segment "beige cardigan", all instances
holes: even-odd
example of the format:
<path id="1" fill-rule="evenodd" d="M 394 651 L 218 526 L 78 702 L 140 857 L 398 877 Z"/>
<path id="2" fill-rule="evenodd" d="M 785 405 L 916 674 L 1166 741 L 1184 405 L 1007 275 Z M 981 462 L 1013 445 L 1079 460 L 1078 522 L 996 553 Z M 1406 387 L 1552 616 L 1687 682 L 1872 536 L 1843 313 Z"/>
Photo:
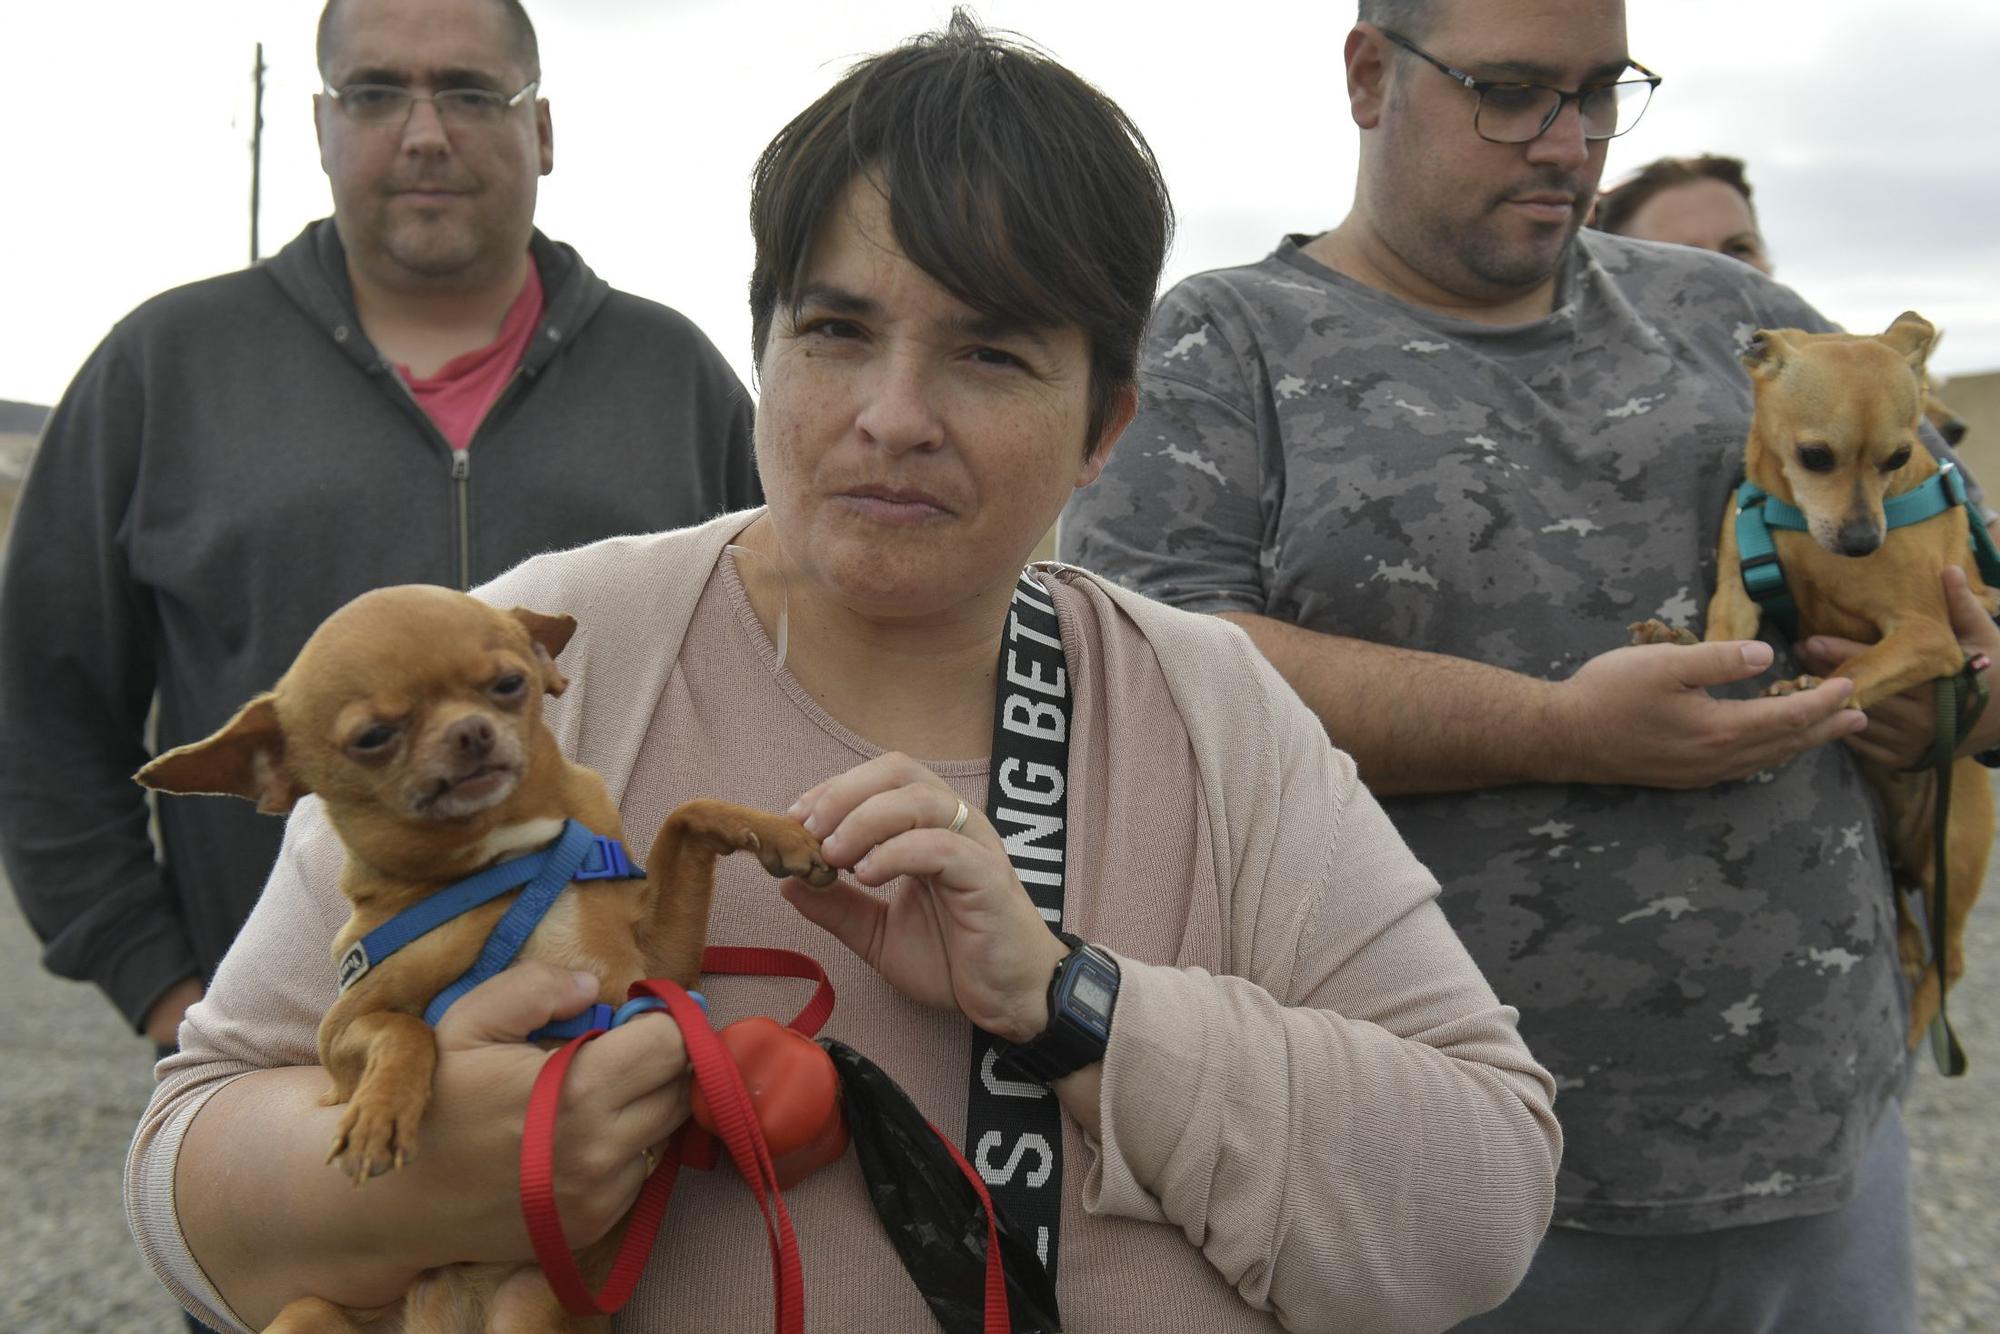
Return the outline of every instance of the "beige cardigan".
<path id="1" fill-rule="evenodd" d="M 1060 1297 L 1068 1330 L 1436 1330 L 1498 1302 L 1522 1275 L 1549 1217 L 1560 1142 L 1549 1080 L 1435 907 L 1436 888 L 1313 717 L 1234 626 L 1167 608 L 1067 567 L 1046 567 L 1074 680 L 1068 924 L 1121 955 L 1125 974 L 1102 1086 L 1103 1143 L 1088 1143 L 1067 1122 Z M 527 562 L 480 591 L 491 602 L 573 612 L 582 626 L 560 661 L 573 686 L 548 712 L 565 750 L 604 775 L 639 855 L 667 808 L 703 791 L 781 808 L 808 785 L 873 753 L 779 671 L 721 548 L 753 517 L 739 514 L 682 532 L 613 540 Z M 187 1024 L 132 1146 L 127 1175 L 127 1212 L 142 1249 L 169 1288 L 217 1327 L 238 1328 L 181 1240 L 172 1199 L 176 1155 L 187 1126 L 214 1089 L 248 1069 L 314 1062 L 313 1031 L 335 988 L 327 945 L 346 912 L 334 886 L 341 852 L 315 799 L 293 815 L 281 860 L 251 922 Z M 965 1023 L 906 1003 L 848 953 L 774 900 L 758 869 L 723 863 L 711 940 L 806 948 L 829 966 L 841 998 L 828 1032 L 878 1059 L 949 1136 L 964 1130 Z M 685 1174 L 646 1278 L 618 1329 L 751 1330 L 770 1326 L 768 1270 L 756 1216 L 739 1181 Z M 808 1323 L 815 1330 L 934 1328 L 872 1216 L 851 1155 L 788 1194 L 806 1265 Z M 769 985 L 718 979 L 708 986 L 720 1014 L 784 1007 Z M 933 765 L 968 801 L 984 801 L 984 763 Z"/>

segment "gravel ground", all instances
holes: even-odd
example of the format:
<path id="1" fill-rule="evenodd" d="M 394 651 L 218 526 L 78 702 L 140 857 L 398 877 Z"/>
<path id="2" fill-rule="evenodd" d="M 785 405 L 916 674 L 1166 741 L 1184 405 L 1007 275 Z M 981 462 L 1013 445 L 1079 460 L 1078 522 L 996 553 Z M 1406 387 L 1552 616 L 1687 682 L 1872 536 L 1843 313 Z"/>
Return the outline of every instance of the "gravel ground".
<path id="1" fill-rule="evenodd" d="M 141 1262 L 124 1226 L 119 1192 L 124 1151 L 151 1084 L 149 1046 L 130 1034 L 95 989 L 54 979 L 39 969 L 36 946 L 9 892 L 0 887 L 0 1058 L 9 1074 L 0 1090 L 0 1137 L 11 1147 L 0 1162 L 0 1248 L 9 1276 L 0 1299 L 0 1329 L 12 1334 L 101 1331 L 111 1334 L 175 1334 L 183 1329 L 176 1309 Z M 1959 1080 L 1942 1080 L 1927 1065 L 1916 1081 L 1907 1114 L 1912 1145 L 1925 1331 L 2000 1331 L 2000 1113 L 2000 893 L 1998 856 L 1984 906 L 1971 920 L 1970 974 L 1953 994 L 1953 1017 L 1972 1059 L 1971 1073 Z"/>
<path id="2" fill-rule="evenodd" d="M 8 1072 L 0 1091 L 0 1137 L 10 1148 L 0 1159 L 0 1252 L 9 1276 L 0 1293 L 0 1328 L 10 1332 L 101 1331 L 120 1334 L 166 1334 L 183 1329 L 177 1306 L 153 1280 L 126 1231 L 120 1197 L 124 1150 L 151 1089 L 151 1045 L 131 1033 L 95 988 L 55 979 L 40 969 L 37 944 L 20 916 L 11 891 L 0 889 L 0 1066 Z"/>
<path id="3" fill-rule="evenodd" d="M 1925 1331 L 2000 1331 L 2000 888 L 2000 848 L 1995 848 L 1980 902 L 1968 923 L 1967 973 L 1950 997 L 1950 1016 L 1970 1059 L 1970 1070 L 1957 1080 L 1940 1077 L 1927 1055 L 1905 1107 L 1912 1149 L 1913 1197 Z"/>

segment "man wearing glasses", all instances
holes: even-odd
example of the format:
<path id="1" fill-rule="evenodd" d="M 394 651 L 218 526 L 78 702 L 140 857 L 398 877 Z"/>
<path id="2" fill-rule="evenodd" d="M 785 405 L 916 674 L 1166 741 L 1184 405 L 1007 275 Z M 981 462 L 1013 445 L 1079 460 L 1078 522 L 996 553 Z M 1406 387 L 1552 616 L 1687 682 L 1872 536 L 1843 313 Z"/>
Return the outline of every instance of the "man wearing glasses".
<path id="1" fill-rule="evenodd" d="M 534 229 L 537 180 L 553 168 L 552 125 L 532 25 L 516 0 L 333 0 L 320 19 L 315 123 L 335 210 L 262 265 L 163 294 L 122 322 L 93 355 L 52 415 L 17 511 L 0 590 L 0 852 L 54 973 L 97 982 L 135 1027 L 165 1046 L 249 911 L 277 851 L 282 823 L 230 801 L 164 798 L 159 809 L 164 863 L 156 866 L 142 794 L 128 776 L 145 759 L 148 704 L 158 692 L 157 749 L 200 738 L 275 679 L 322 616 L 369 587 L 410 581 L 472 587 L 534 553 L 621 533 L 678 527 L 759 500 L 749 445 L 750 399 L 712 344 L 678 313 L 610 288 L 575 253 Z"/>
<path id="2" fill-rule="evenodd" d="M 1738 356 L 1757 327 L 1829 327 L 1790 292 L 1726 257 L 1583 232 L 1610 139 L 1632 128 L 1661 80 L 1629 55 L 1622 5 L 1609 0 L 1365 0 L 1344 48 L 1350 111 L 1363 136 L 1354 209 L 1331 232 L 1287 239 L 1261 263 L 1192 277 L 1165 296 L 1149 337 L 1140 413 L 1098 484 L 1079 493 L 1062 525 L 1062 555 L 1164 600 L 1238 621 L 1318 713 L 1441 884 L 1441 903 L 1541 1060 L 1558 1076 L 1566 1146 L 1551 1232 L 1516 1297 L 1466 1328 L 1521 1331 L 1910 1330 L 1915 1315 L 1904 1142 L 1897 1107 L 1905 1031 L 1888 874 L 1867 792 L 1840 738 L 1866 725 L 1840 680 L 1785 698 L 1761 699 L 1773 644 L 1624 647 L 1630 621 L 1697 622 L 1713 581 L 1717 529 L 1747 430 L 1751 393 Z"/>

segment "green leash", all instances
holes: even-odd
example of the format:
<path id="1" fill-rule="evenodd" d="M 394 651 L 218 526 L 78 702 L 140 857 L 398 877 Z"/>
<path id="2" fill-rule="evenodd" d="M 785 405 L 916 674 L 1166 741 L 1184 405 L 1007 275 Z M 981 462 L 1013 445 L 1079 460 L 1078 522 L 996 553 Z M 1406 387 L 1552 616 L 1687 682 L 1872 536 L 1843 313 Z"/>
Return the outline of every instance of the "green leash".
<path id="1" fill-rule="evenodd" d="M 1927 933 L 1939 988 L 1938 1007 L 1929 1029 L 1933 1058 L 1941 1074 L 1947 1077 L 1963 1076 L 1970 1064 L 1948 1018 L 1945 932 L 1948 898 L 1947 839 L 1952 776 L 1957 747 L 1977 722 L 1988 702 L 1988 691 L 1979 673 L 1989 664 L 1981 654 L 1969 660 L 1962 671 L 1952 676 L 1938 678 L 1934 685 L 1937 725 L 1931 749 L 1905 772 L 1934 771 L 1936 791 L 1935 802 L 1933 882 Z"/>

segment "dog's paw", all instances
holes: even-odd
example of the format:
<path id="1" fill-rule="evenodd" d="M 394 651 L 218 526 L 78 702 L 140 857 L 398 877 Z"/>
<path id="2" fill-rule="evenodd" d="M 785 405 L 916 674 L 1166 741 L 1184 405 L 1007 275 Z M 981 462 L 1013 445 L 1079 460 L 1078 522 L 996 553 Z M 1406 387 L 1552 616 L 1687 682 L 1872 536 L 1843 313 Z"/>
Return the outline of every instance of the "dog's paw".
<path id="1" fill-rule="evenodd" d="M 832 885 L 837 874 L 823 859 L 817 839 L 802 828 L 785 821 L 766 832 L 768 836 L 755 842 L 752 849 L 769 874 L 777 878 L 797 877 L 816 887 Z"/>
<path id="2" fill-rule="evenodd" d="M 363 1095 L 349 1102 L 325 1161 L 335 1164 L 358 1185 L 371 1178 L 405 1165 L 414 1157 L 417 1131 L 427 1099 L 423 1090 L 414 1095 Z"/>
<path id="3" fill-rule="evenodd" d="M 818 840 L 790 818 L 714 799 L 695 799 L 669 813 L 654 855 L 671 866 L 683 839 L 692 839 L 718 852 L 752 851 L 770 874 L 776 877 L 799 877 L 819 887 L 832 884 L 836 874 L 821 857 Z"/>
<path id="4" fill-rule="evenodd" d="M 1630 624 L 1628 628 L 1630 645 L 1671 644 L 1682 646 L 1693 646 L 1701 642 L 1693 633 L 1684 627 L 1670 626 L 1656 618 Z"/>
<path id="5" fill-rule="evenodd" d="M 1822 684 L 1822 678 L 1810 675 L 1801 675 L 1794 678 L 1773 682 L 1763 693 L 1768 697 L 1780 697 L 1812 690 Z"/>

